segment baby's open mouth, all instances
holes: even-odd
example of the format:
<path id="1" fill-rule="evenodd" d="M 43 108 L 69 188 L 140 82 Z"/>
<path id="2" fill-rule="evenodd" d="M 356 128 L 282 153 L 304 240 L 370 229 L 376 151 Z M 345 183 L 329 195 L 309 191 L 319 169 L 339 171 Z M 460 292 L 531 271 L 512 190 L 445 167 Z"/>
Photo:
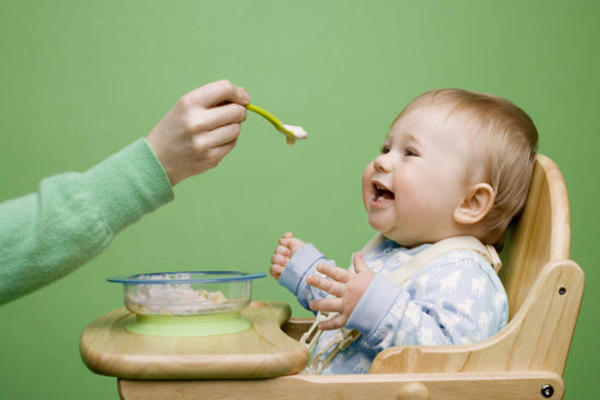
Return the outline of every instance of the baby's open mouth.
<path id="1" fill-rule="evenodd" d="M 373 185 L 373 192 L 374 194 L 372 199 L 376 201 L 382 198 L 386 200 L 391 200 L 395 199 L 395 194 L 380 183 L 374 182 Z"/>

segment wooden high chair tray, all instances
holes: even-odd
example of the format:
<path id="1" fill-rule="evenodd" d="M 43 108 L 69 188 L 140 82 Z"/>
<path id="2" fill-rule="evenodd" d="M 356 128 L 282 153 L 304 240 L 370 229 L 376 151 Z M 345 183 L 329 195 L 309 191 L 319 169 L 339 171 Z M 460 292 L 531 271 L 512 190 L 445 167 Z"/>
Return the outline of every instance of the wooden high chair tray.
<path id="1" fill-rule="evenodd" d="M 148 336 L 131 333 L 124 327 L 136 316 L 124 308 L 118 309 L 108 313 L 92 322 L 83 332 L 80 342 L 80 353 L 85 364 L 94 372 L 104 375 L 130 379 L 242 379 L 265 378 L 293 374 L 302 370 L 308 362 L 309 355 L 305 347 L 285 334 L 280 328 L 289 318 L 292 312 L 287 304 L 274 302 L 252 302 L 242 313 L 243 317 L 252 323 L 252 328 L 238 333 L 217 336 L 191 337 Z"/>

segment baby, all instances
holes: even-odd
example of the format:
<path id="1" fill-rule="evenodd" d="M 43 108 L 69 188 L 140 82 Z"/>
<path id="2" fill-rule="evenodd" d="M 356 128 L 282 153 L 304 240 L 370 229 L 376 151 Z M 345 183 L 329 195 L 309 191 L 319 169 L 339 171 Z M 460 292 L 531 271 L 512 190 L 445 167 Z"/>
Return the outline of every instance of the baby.
<path id="1" fill-rule="evenodd" d="M 319 313 L 316 323 L 321 331 L 309 348 L 315 348 L 311 370 L 318 373 L 366 373 L 377 353 L 391 346 L 468 344 L 483 340 L 497 333 L 507 324 L 508 309 L 506 293 L 494 269 L 500 268 L 494 247 L 501 250 L 507 226 L 524 205 L 532 172 L 537 144 L 537 130 L 527 114 L 509 101 L 492 95 L 455 89 L 442 89 L 428 92 L 414 99 L 394 121 L 379 155 L 365 169 L 362 181 L 364 202 L 370 224 L 379 234 L 360 252 L 355 253 L 350 270 L 337 267 L 313 246 L 302 241 L 289 232 L 282 236 L 272 258 L 270 274 L 295 295 L 302 306 Z M 467 238 L 473 246 L 446 245 Z"/>

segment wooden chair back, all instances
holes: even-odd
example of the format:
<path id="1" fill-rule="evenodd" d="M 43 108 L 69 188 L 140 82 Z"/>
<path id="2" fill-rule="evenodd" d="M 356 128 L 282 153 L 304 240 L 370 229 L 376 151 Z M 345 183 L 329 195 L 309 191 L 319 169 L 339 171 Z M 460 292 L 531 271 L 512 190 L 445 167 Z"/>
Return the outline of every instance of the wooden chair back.
<path id="1" fill-rule="evenodd" d="M 566 186 L 558 167 L 547 156 L 537 155 L 529 192 L 525 207 L 520 217 L 509 228 L 505 249 L 501 254 L 504 266 L 500 272 L 500 277 L 505 287 L 509 301 L 509 310 L 511 318 L 517 313 L 545 265 L 549 262 L 570 259 L 570 213 Z"/>

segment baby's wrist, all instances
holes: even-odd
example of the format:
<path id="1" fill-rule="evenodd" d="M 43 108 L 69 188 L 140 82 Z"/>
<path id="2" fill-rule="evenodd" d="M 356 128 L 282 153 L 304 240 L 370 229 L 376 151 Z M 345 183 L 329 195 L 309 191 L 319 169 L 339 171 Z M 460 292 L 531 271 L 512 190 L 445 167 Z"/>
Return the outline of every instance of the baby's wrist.
<path id="1" fill-rule="evenodd" d="M 408 299 L 408 293 L 381 275 L 375 274 L 369 285 L 349 317 L 346 327 L 350 329 L 356 329 L 368 338 L 375 332 L 385 317 L 391 311 L 393 307 L 399 307 L 403 309 Z"/>
<path id="2" fill-rule="evenodd" d="M 279 283 L 285 287 L 293 293 L 297 295 L 299 288 L 302 284 L 311 268 L 316 270 L 316 265 L 320 262 L 325 261 L 324 255 L 317 250 L 312 244 L 306 244 L 289 259 L 289 262 L 285 266 L 280 279 Z"/>
<path id="3" fill-rule="evenodd" d="M 293 257 L 299 252 L 306 246 L 306 243 L 301 244 L 303 245 L 295 246 L 294 248 L 290 249 L 291 251 L 291 257 Z"/>

